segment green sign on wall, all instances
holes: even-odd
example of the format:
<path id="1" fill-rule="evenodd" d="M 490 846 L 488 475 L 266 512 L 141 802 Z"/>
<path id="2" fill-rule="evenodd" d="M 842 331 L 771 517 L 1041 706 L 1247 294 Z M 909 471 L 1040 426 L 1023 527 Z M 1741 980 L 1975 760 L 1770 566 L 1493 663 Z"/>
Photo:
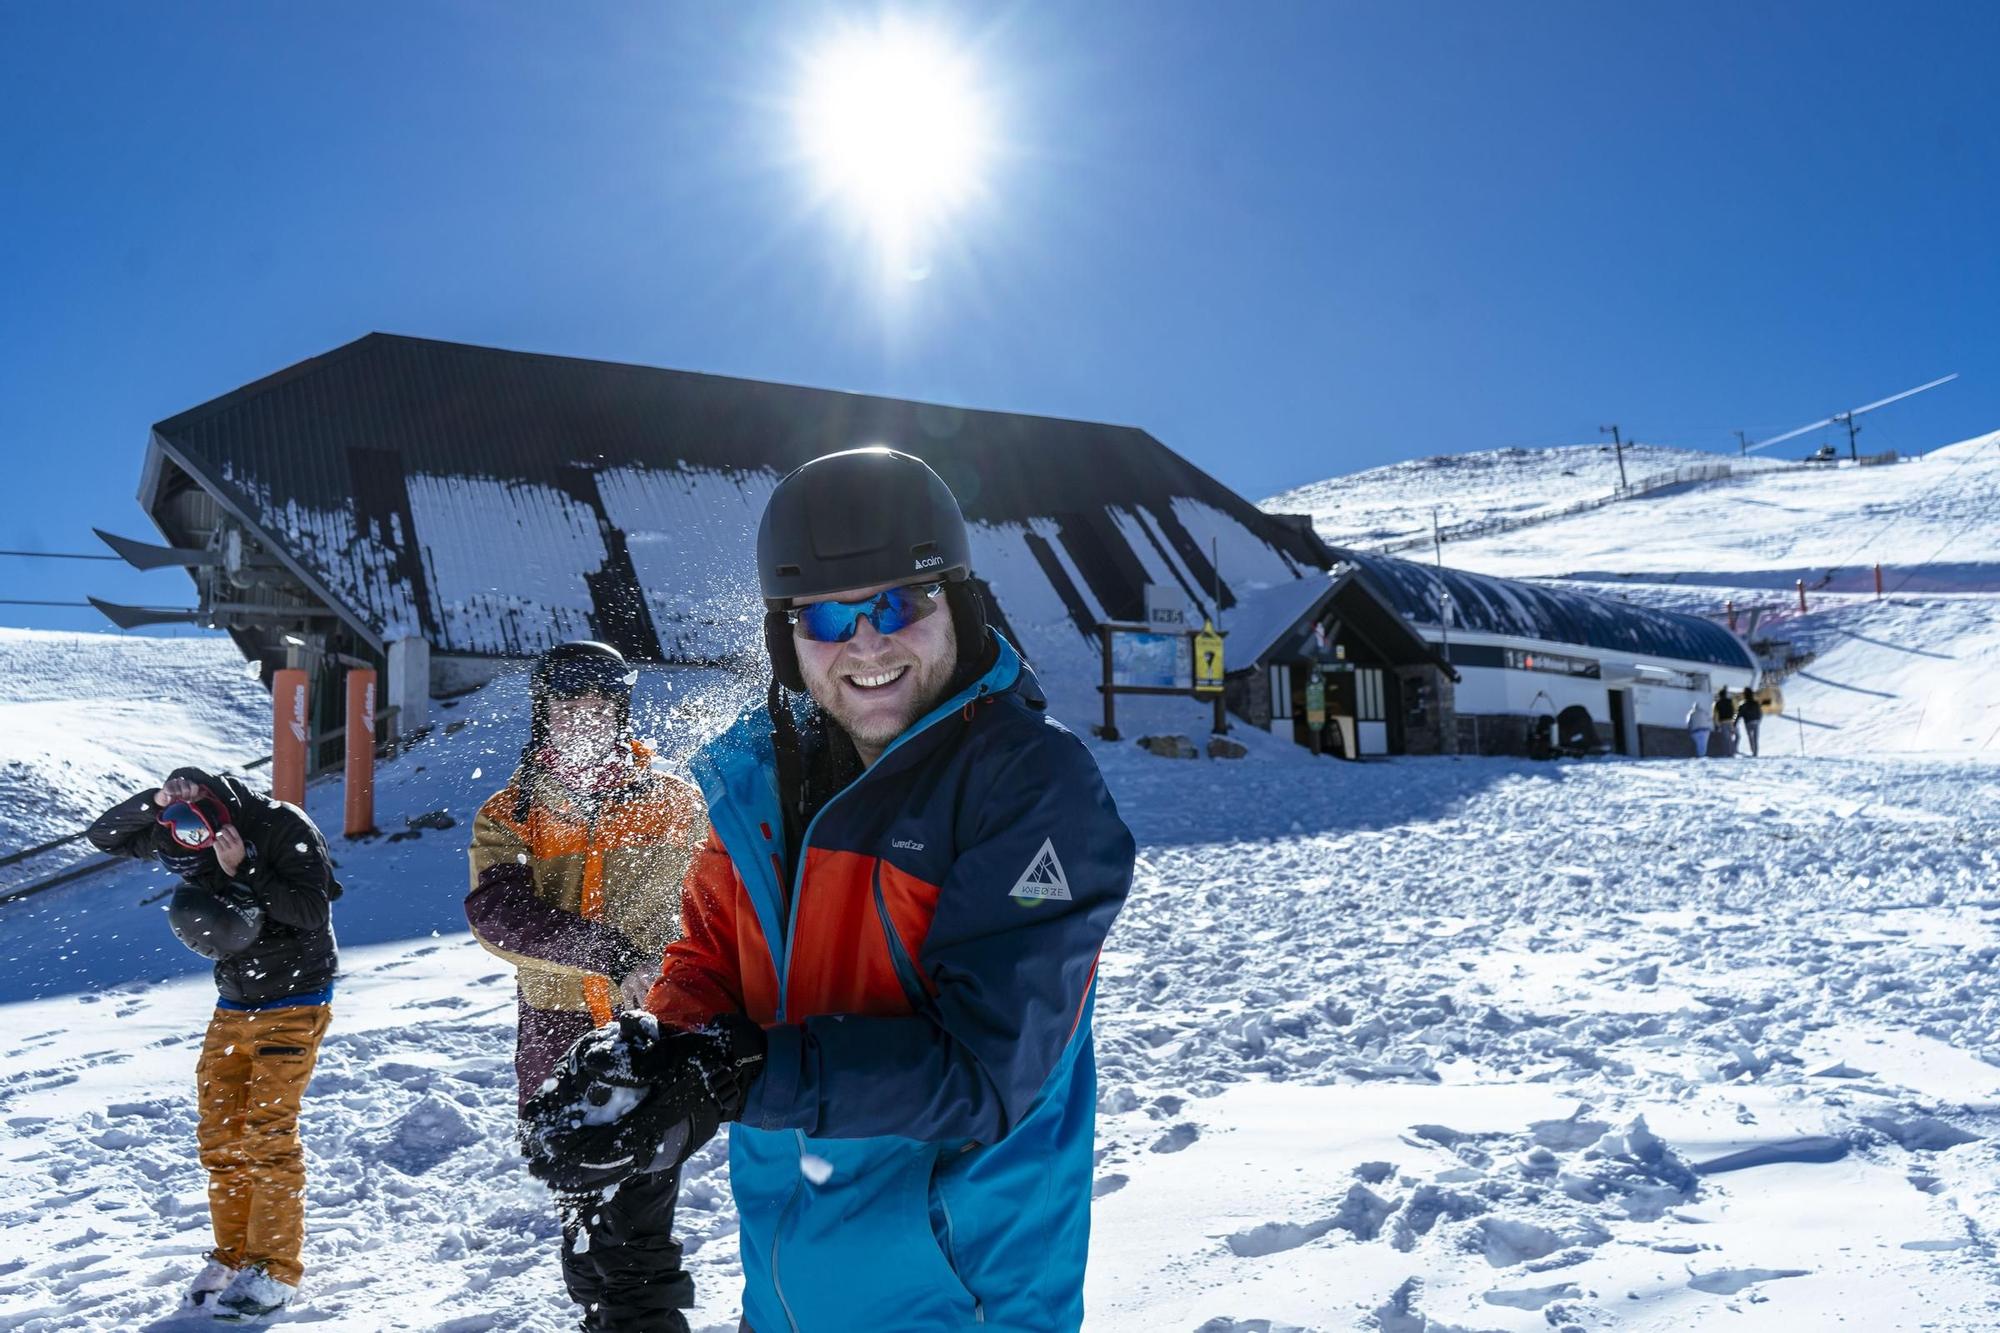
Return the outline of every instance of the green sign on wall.
<path id="1" fill-rule="evenodd" d="M 1309 676 L 1305 688 L 1307 721 L 1311 727 L 1318 727 L 1324 725 L 1326 718 L 1325 696 L 1326 692 L 1324 676 L 1316 667 Z"/>

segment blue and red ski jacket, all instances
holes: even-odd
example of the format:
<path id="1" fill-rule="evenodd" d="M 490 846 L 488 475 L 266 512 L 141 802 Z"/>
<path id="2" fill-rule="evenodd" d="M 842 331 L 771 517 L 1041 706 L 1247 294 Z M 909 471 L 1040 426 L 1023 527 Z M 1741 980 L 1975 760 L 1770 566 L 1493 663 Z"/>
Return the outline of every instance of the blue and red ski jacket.
<path id="1" fill-rule="evenodd" d="M 666 1020 L 692 1027 L 725 1010 L 742 1011 L 768 1028 L 769 1059 L 730 1138 L 731 1183 L 740 1216 L 745 1320 L 758 1333 L 820 1333 L 824 1330 L 1075 1329 L 1081 1325 L 1092 1180 L 1096 1088 L 1091 1023 L 1096 957 L 1131 885 L 1135 846 L 1085 745 L 1047 715 L 1039 684 L 1003 638 L 992 668 L 908 729 L 808 824 L 796 865 L 786 865 L 769 711 L 753 707 L 695 760 L 713 828 L 684 885 L 682 940 L 672 944 L 648 1005 Z"/>

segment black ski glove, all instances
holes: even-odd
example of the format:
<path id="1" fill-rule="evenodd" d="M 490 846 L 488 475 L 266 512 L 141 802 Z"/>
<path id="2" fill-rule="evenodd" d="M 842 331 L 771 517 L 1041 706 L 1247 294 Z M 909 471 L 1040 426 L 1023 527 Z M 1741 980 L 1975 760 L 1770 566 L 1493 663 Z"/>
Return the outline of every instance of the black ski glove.
<path id="1" fill-rule="evenodd" d="M 724 1121 L 735 1118 L 763 1064 L 766 1042 L 762 1028 L 741 1014 L 724 1015 L 699 1031 L 662 1030 L 653 1014 L 629 1012 L 579 1039 L 552 1077 L 522 1110 L 521 1140 L 531 1173 L 562 1194 L 600 1191 L 633 1175 L 659 1172 L 678 1166 L 708 1141 Z"/>

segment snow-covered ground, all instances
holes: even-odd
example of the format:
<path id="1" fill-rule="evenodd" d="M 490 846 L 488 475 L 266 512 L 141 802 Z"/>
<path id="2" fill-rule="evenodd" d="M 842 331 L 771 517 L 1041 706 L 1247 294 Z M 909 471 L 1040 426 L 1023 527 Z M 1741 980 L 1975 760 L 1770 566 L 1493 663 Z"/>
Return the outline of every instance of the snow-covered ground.
<path id="1" fill-rule="evenodd" d="M 1142 848 L 1137 885 L 1103 960 L 1098 1020 L 1101 1113 L 1087 1327 L 1108 1330 L 1637 1331 L 2000 1328 L 2000 713 L 2000 598 L 1962 583 L 1888 599 L 1829 591 L 1773 628 L 1814 649 L 1756 761 L 1531 763 L 1490 758 L 1334 764 L 1242 727 L 1244 762 L 1157 760 L 1129 744 L 1091 742 Z M 305 1121 L 312 1176 L 306 1300 L 286 1320 L 336 1329 L 548 1333 L 566 1327 L 552 1210 L 512 1148 L 512 973 L 463 932 L 464 847 L 475 805 L 504 779 L 522 739 L 525 694 L 516 675 L 442 711 L 432 736 L 383 767 L 377 840 L 336 840 L 345 973 Z M 159 915 L 164 875 L 132 865 L 0 909 L 0 1330 L 185 1328 L 174 1301 L 208 1239 L 202 1174 L 194 1159 L 192 1065 L 211 996 L 200 962 L 174 943 Z M 2000 445 L 1977 441 L 1909 465 L 1702 487 L 1447 550 L 1452 562 L 1513 575 L 1568 574 L 1671 605 L 1771 603 L 1769 576 L 1871 540 L 1915 566 L 1966 529 L 1964 565 L 1995 566 Z M 223 758 L 255 752 L 268 703 L 252 689 L 197 726 L 142 708 L 109 727 L 40 726 L 36 775 L 113 744 L 121 760 L 68 789 L 83 806 L 116 798 L 198 746 Z M 176 666 L 248 683 L 224 645 L 107 640 L 74 639 L 29 679 L 67 671 L 70 718 L 102 718 L 90 699 L 141 700 Z M 690 1169 L 680 1217 L 701 1299 L 697 1327 L 733 1330 L 740 1255 L 719 1142 Z M 719 673 L 647 671 L 638 715 L 674 766 L 756 686 Z M 1199 709 L 1145 700 L 1121 724 L 1200 733 Z M 1052 681 L 1058 711 L 1082 731 L 1089 682 Z M 329 782 L 310 793 L 311 813 L 337 829 L 341 792 Z M 2 789 L 0 823 L 15 838 L 33 816 Z M 13 685 L 5 717 L 36 703 Z"/>
<path id="2" fill-rule="evenodd" d="M 1611 444 L 1502 449 L 1434 456 L 1387 465 L 1298 487 L 1258 502 L 1268 512 L 1309 515 L 1322 538 L 1335 545 L 1366 546 L 1430 534 L 1434 516 L 1442 528 L 1490 519 L 1525 517 L 1608 495 L 1621 485 L 1618 457 Z M 1761 457 L 1742 459 L 1675 447 L 1631 444 L 1624 448 L 1624 479 L 1634 485 L 1650 475 L 1721 463 L 1750 470 L 1789 467 L 1789 461 Z"/>
<path id="3" fill-rule="evenodd" d="M 1980 762 L 1792 758 L 1704 764 L 1412 760 L 1350 768 L 1254 736 L 1250 761 L 1170 761 L 1096 742 L 1109 781 L 1143 845 L 1138 885 L 1102 966 L 1100 1164 L 1089 1294 L 1091 1329 L 1815 1329 L 1863 1311 L 1869 1329 L 1983 1327 L 1999 1321 L 2000 1013 L 1993 973 L 2000 954 L 2000 767 Z M 461 931 L 464 839 L 473 803 L 500 781 L 519 741 L 519 681 L 505 679 L 444 716 L 461 722 L 386 767 L 382 825 L 443 808 L 459 823 L 395 841 L 337 842 L 347 974 L 305 1121 L 313 1183 L 307 1301 L 289 1318 L 342 1329 L 553 1330 L 564 1327 L 552 1214 L 511 1147 L 512 974 Z M 159 872 L 135 866 L 4 909 L 6 1005 L 0 1070 L 0 1327 L 26 1330 L 148 1328 L 165 1319 L 207 1236 L 201 1172 L 193 1159 L 191 1065 L 210 994 L 158 917 Z M 738 1249 L 719 1145 L 698 1159 L 682 1204 L 705 1328 L 733 1328 Z M 727 677 L 649 672 L 646 715 L 676 756 L 741 693 Z M 340 793 L 326 784 L 309 803 L 331 825 Z"/>

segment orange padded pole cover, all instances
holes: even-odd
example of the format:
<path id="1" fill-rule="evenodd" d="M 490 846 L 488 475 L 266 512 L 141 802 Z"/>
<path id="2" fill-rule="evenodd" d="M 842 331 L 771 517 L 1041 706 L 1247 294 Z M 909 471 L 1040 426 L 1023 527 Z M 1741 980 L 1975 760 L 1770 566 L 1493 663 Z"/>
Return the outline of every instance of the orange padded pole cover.
<path id="1" fill-rule="evenodd" d="M 345 833 L 349 837 L 374 832 L 373 776 L 375 751 L 376 673 L 372 668 L 355 668 L 348 671 L 346 677 L 345 765 L 344 780 L 345 812 Z"/>
<path id="2" fill-rule="evenodd" d="M 286 668 L 274 672 L 272 691 L 273 709 L 272 794 L 276 799 L 302 805 L 304 800 L 307 768 L 307 740 L 310 733 L 309 716 L 309 673 L 302 669 Z"/>

